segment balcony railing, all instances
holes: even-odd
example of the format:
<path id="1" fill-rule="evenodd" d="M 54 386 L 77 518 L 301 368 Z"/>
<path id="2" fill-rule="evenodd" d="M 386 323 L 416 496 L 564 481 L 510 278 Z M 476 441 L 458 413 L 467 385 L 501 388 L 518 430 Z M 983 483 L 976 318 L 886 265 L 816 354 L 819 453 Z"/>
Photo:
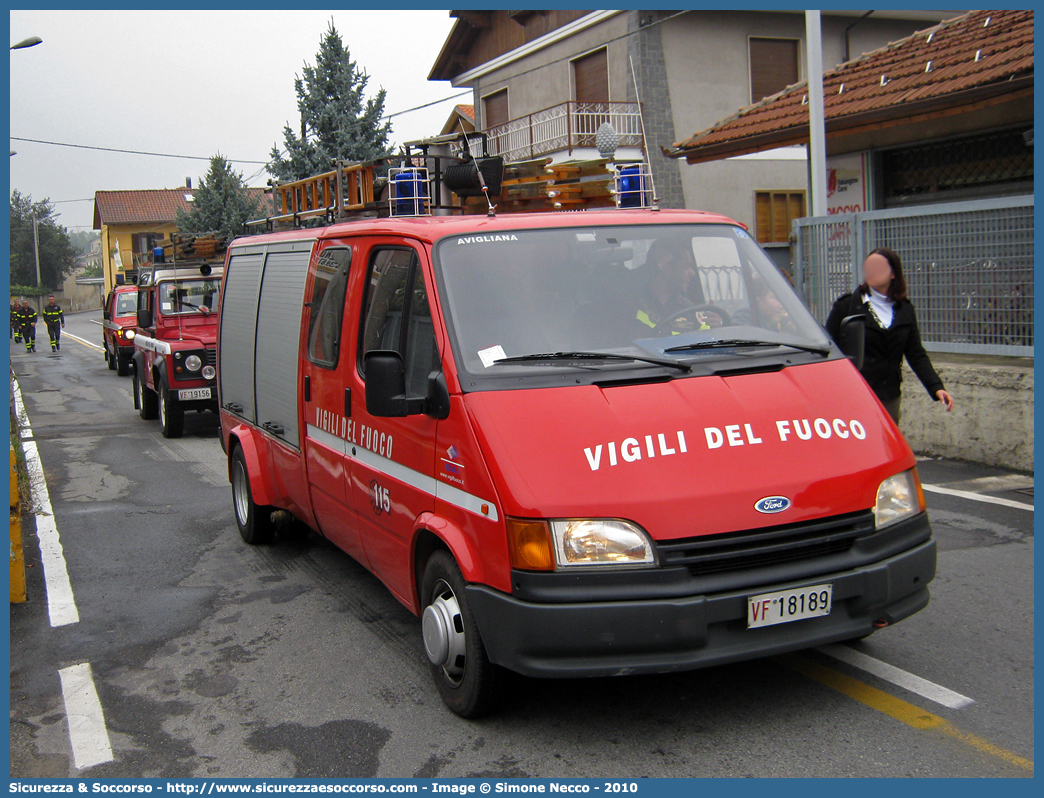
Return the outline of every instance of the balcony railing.
<path id="1" fill-rule="evenodd" d="M 583 103 L 570 101 L 515 119 L 484 131 L 487 153 L 492 156 L 499 155 L 508 161 L 526 160 L 563 151 L 571 153 L 576 148 L 594 148 L 597 129 L 606 121 L 611 124 L 619 136 L 618 147 L 642 147 L 641 122 L 638 103 L 613 102 L 605 103 Z"/>

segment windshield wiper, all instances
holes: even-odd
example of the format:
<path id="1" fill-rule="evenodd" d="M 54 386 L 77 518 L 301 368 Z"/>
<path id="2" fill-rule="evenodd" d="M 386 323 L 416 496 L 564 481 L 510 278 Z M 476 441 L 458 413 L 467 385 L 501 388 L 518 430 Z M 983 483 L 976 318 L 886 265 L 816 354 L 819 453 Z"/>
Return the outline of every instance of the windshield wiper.
<path id="1" fill-rule="evenodd" d="M 701 341 L 674 347 L 666 348 L 665 353 L 688 351 L 703 349 L 749 347 L 775 347 L 784 346 L 822 355 L 829 355 L 831 349 L 818 346 L 812 346 L 797 343 L 741 339 L 724 339 L 720 340 L 713 340 Z"/>
<path id="2" fill-rule="evenodd" d="M 582 359 L 635 361 L 675 368 L 687 373 L 691 371 L 691 366 L 680 361 L 614 353 L 573 351 L 573 352 L 538 353 L 497 359 L 493 364 L 538 362 L 543 361 L 578 360 Z"/>

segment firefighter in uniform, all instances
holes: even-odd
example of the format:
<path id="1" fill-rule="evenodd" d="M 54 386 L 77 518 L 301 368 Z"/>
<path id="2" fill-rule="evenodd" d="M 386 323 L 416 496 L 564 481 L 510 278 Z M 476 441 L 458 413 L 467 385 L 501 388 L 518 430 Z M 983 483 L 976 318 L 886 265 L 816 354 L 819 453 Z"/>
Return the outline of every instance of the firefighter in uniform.
<path id="1" fill-rule="evenodd" d="M 15 342 L 21 342 L 21 331 L 20 308 L 17 300 L 12 300 L 10 311 L 10 324 L 12 336 Z"/>
<path id="2" fill-rule="evenodd" d="M 28 300 L 23 300 L 19 316 L 21 323 L 21 330 L 25 343 L 27 353 L 36 351 L 35 346 L 36 326 L 38 315 L 36 309 L 30 306 Z"/>
<path id="3" fill-rule="evenodd" d="M 42 310 L 42 315 L 46 324 L 51 346 L 51 351 L 55 352 L 60 350 L 60 341 L 61 331 L 64 327 L 64 314 L 62 308 L 55 301 L 55 297 L 50 295 L 48 305 Z"/>

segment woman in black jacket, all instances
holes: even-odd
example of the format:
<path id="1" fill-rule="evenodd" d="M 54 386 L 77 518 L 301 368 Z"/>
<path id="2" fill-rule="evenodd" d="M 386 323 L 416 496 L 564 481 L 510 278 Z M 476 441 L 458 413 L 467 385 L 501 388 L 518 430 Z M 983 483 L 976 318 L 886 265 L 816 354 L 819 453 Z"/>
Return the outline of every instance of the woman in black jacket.
<path id="1" fill-rule="evenodd" d="M 863 264 L 864 282 L 856 292 L 843 295 L 835 302 L 826 324 L 827 330 L 836 341 L 839 337 L 841 320 L 854 315 L 864 316 L 866 330 L 864 360 L 861 373 L 897 424 L 900 417 L 901 383 L 901 364 L 904 356 L 932 398 L 943 403 L 949 413 L 955 403 L 933 367 L 921 341 L 914 307 L 908 299 L 900 258 L 894 251 L 881 246 L 869 254 Z"/>

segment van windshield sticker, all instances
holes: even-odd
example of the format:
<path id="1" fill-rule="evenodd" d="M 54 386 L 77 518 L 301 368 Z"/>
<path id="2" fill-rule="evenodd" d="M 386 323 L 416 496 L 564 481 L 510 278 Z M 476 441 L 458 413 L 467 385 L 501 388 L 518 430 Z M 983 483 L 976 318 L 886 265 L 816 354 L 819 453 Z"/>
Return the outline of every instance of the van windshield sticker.
<path id="1" fill-rule="evenodd" d="M 170 302 L 164 302 L 160 304 L 163 311 L 170 311 L 172 306 Z"/>
<path id="2" fill-rule="evenodd" d="M 488 235 L 482 235 L 464 236 L 457 239 L 457 245 L 481 243 L 487 243 L 511 241 L 519 241 L 518 235 L 512 234 L 490 234 Z"/>
<path id="3" fill-rule="evenodd" d="M 501 345 L 498 345 L 476 352 L 485 368 L 491 367 L 497 360 L 506 358 L 506 354 Z"/>

